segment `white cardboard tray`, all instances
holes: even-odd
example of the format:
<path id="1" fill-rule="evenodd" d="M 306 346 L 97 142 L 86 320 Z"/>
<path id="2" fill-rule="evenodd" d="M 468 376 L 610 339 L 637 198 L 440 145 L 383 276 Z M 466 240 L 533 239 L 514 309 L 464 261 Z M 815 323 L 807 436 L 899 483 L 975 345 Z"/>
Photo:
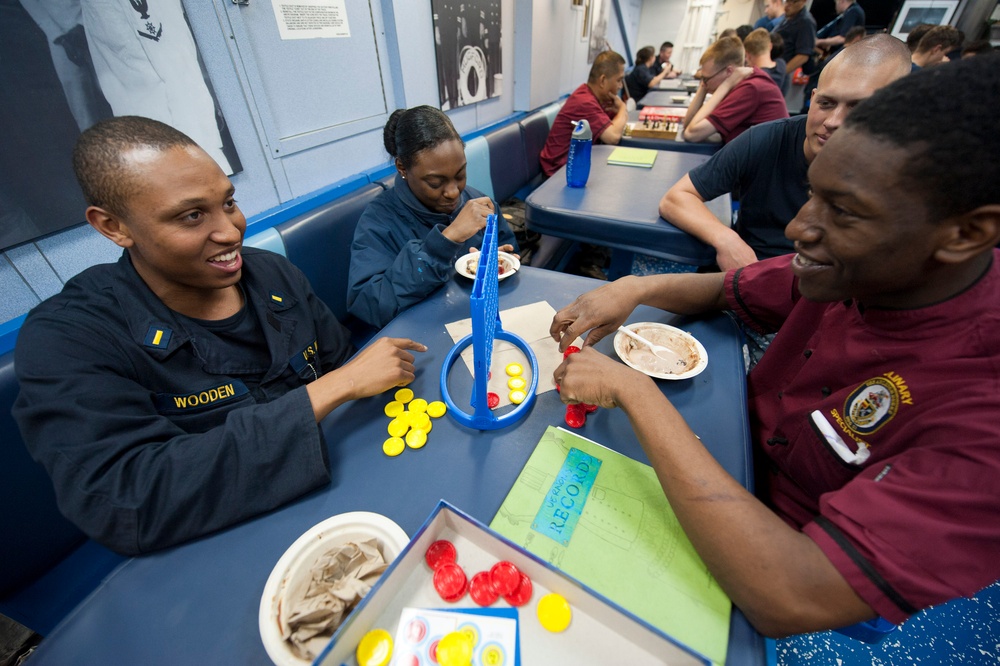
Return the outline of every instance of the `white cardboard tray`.
<path id="1" fill-rule="evenodd" d="M 526 666 L 538 664 L 627 664 L 634 666 L 657 664 L 684 666 L 691 664 L 711 665 L 710 659 L 696 653 L 584 585 L 497 534 L 484 525 L 442 500 L 428 519 L 366 597 L 340 628 L 327 647 L 314 662 L 314 666 L 356 666 L 355 649 L 362 637 L 371 629 L 382 628 L 395 637 L 400 614 L 405 607 L 440 609 L 456 608 L 478 608 L 467 594 L 456 605 L 442 601 L 433 587 L 431 571 L 423 559 L 427 547 L 436 540 L 448 539 L 456 546 L 459 563 L 469 577 L 501 560 L 509 560 L 531 578 L 534 587 L 531 600 L 519 609 L 520 663 Z M 536 601 L 549 592 L 557 592 L 566 598 L 572 609 L 572 623 L 562 633 L 550 633 L 541 626 L 536 615 Z M 490 608 L 509 607 L 501 598 Z"/>

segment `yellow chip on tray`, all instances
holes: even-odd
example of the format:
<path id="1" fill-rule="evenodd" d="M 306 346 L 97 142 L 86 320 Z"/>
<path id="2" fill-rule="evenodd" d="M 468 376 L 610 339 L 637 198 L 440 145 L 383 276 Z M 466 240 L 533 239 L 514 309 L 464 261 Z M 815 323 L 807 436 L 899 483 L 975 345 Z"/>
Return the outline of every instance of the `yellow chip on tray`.
<path id="1" fill-rule="evenodd" d="M 423 447 L 427 441 L 427 434 L 421 430 L 415 429 L 406 434 L 405 443 L 411 448 L 418 449 Z"/>
<path id="2" fill-rule="evenodd" d="M 384 413 L 391 418 L 399 416 L 399 414 L 403 412 L 405 408 L 401 402 L 395 401 L 391 401 L 385 405 Z"/>
<path id="3" fill-rule="evenodd" d="M 383 444 L 383 451 L 387 456 L 394 457 L 402 453 L 405 447 L 404 440 L 399 437 L 389 437 Z"/>
<path id="4" fill-rule="evenodd" d="M 355 655 L 359 666 L 386 666 L 390 661 L 393 650 L 393 641 L 391 635 L 383 629 L 375 629 L 368 632 L 358 644 Z"/>
<path id="5" fill-rule="evenodd" d="M 563 631 L 569 626 L 572 616 L 571 607 L 564 597 L 556 593 L 550 593 L 543 596 L 537 604 L 536 613 L 541 625 L 548 631 L 556 633 Z"/>
<path id="6" fill-rule="evenodd" d="M 514 404 L 520 404 L 526 399 L 527 395 L 525 391 L 521 390 L 514 390 L 509 393 L 509 400 Z"/>
<path id="7" fill-rule="evenodd" d="M 508 378 L 507 384 L 508 388 L 512 390 L 522 390 L 526 388 L 527 384 L 526 380 L 519 376 Z"/>
<path id="8" fill-rule="evenodd" d="M 408 408 L 410 412 L 417 413 L 421 413 L 425 412 L 428 406 L 427 401 L 421 398 L 415 398 L 409 403 Z"/>
<path id="9" fill-rule="evenodd" d="M 475 645 L 472 640 L 466 633 L 456 631 L 445 635 L 438 643 L 436 650 L 437 662 L 442 666 L 470 666 Z"/>
<path id="10" fill-rule="evenodd" d="M 520 376 L 523 372 L 523 367 L 518 363 L 511 363 L 506 366 L 506 374 L 509 376 Z"/>
<path id="11" fill-rule="evenodd" d="M 409 402 L 413 399 L 414 395 L 413 391 L 408 388 L 403 388 L 396 391 L 394 396 L 395 400 L 405 404 Z"/>
<path id="12" fill-rule="evenodd" d="M 428 404 L 426 413 L 434 418 L 438 418 L 444 415 L 447 411 L 447 407 L 445 403 L 441 401 L 435 401 Z"/>

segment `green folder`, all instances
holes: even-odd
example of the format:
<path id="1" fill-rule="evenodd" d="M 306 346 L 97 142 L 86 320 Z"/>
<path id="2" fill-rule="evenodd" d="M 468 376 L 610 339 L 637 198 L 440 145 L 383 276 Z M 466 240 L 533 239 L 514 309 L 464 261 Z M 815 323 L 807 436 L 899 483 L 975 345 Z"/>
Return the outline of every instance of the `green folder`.
<path id="1" fill-rule="evenodd" d="M 725 663 L 728 644 L 731 602 L 708 571 L 682 529 L 665 496 L 652 468 L 569 431 L 549 426 L 490 525 L 492 529 L 569 574 L 672 637 L 719 664 Z"/>
<path id="2" fill-rule="evenodd" d="M 608 157 L 608 164 L 643 167 L 648 168 L 652 167 L 656 158 L 658 151 L 653 149 L 638 148 L 630 147 L 616 147 Z"/>

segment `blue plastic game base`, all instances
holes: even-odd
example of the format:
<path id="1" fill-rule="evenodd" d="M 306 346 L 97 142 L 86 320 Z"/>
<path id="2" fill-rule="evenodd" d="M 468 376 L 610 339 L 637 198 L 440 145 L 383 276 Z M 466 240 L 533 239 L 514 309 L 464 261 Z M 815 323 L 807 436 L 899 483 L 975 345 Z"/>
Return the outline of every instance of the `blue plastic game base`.
<path id="1" fill-rule="evenodd" d="M 513 410 L 501 416 L 496 416 L 489 407 L 485 399 L 474 401 L 475 412 L 470 414 L 459 409 L 452 399 L 447 386 L 448 375 L 452 366 L 459 357 L 462 351 L 473 343 L 473 336 L 469 335 L 459 341 L 449 352 L 443 364 L 440 383 L 442 396 L 448 407 L 450 415 L 463 425 L 480 430 L 490 430 L 502 428 L 515 422 L 527 413 L 535 401 L 538 381 L 538 368 L 537 359 L 533 351 L 524 339 L 512 333 L 502 330 L 495 332 L 495 338 L 509 342 L 519 348 L 527 357 L 532 369 L 531 385 L 526 389 L 526 399 Z"/>

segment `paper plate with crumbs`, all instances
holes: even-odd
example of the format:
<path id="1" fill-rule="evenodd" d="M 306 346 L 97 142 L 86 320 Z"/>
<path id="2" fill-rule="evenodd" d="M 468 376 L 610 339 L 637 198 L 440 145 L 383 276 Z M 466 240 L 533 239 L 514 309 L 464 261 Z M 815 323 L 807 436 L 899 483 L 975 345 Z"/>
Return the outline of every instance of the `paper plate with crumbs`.
<path id="1" fill-rule="evenodd" d="M 498 280 L 503 280 L 517 272 L 521 266 L 518 257 L 508 253 L 500 251 L 498 254 Z M 472 252 L 459 258 L 455 263 L 455 269 L 458 274 L 471 279 L 475 279 L 479 260 L 479 252 Z"/>
<path id="2" fill-rule="evenodd" d="M 353 609 L 354 605 L 409 542 L 407 535 L 396 523 L 383 515 L 367 512 L 351 512 L 334 516 L 315 525 L 296 540 L 278 560 L 265 585 L 259 608 L 259 632 L 268 655 L 277 666 L 302 666 L 313 662 L 309 655 L 318 655 L 330 640 L 335 627 L 306 639 L 323 622 L 342 623 Z M 354 593 L 357 599 L 346 602 L 335 594 L 349 597 Z"/>
<path id="3" fill-rule="evenodd" d="M 654 378 L 673 380 L 689 379 L 699 374 L 707 367 L 708 359 L 707 352 L 702 344 L 689 333 L 675 327 L 655 322 L 643 322 L 624 325 L 629 329 L 654 344 L 666 347 L 676 354 L 676 358 L 665 359 L 654 355 L 648 347 L 619 331 L 614 338 L 614 349 L 621 360 L 627 365 Z"/>

